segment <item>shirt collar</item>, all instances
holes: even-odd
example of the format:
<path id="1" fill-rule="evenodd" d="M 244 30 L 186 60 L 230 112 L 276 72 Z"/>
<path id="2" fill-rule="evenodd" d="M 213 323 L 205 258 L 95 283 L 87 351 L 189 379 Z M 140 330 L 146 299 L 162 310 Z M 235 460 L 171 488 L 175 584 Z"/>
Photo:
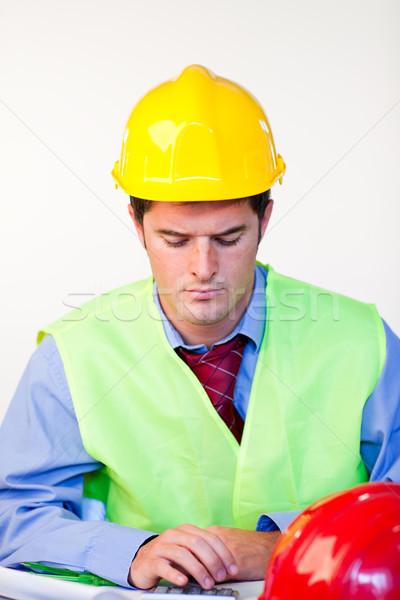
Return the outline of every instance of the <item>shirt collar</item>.
<path id="1" fill-rule="evenodd" d="M 268 272 L 265 268 L 257 264 L 255 268 L 255 274 L 254 287 L 250 302 L 244 315 L 234 330 L 217 344 L 223 343 L 228 341 L 238 334 L 245 335 L 253 345 L 255 351 L 258 352 L 264 333 L 266 317 L 266 300 L 265 293 L 266 281 Z M 154 300 L 161 317 L 162 322 L 166 336 L 170 344 L 174 349 L 180 346 L 192 351 L 203 352 L 207 351 L 206 345 L 189 345 L 185 343 L 180 335 L 166 316 L 161 306 L 156 283 L 154 281 L 153 292 Z"/>

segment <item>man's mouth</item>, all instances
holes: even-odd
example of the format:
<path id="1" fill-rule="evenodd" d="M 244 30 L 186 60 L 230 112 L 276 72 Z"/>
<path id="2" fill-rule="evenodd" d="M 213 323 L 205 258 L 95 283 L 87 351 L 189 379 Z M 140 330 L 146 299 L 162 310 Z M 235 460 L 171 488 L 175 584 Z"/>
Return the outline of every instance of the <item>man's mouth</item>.
<path id="1" fill-rule="evenodd" d="M 213 299 L 223 293 L 223 288 L 193 288 L 185 290 L 186 294 L 193 299 L 198 300 L 206 300 Z"/>

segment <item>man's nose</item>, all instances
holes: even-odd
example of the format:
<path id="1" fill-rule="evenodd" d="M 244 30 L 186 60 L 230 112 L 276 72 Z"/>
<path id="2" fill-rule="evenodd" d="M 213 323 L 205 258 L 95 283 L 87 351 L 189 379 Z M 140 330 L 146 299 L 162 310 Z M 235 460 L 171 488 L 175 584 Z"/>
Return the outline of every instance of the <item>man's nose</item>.
<path id="1" fill-rule="evenodd" d="M 193 245 L 190 251 L 189 267 L 192 274 L 202 281 L 208 281 L 212 279 L 212 277 L 216 275 L 218 271 L 217 251 L 216 251 L 209 239 L 197 239 Z"/>

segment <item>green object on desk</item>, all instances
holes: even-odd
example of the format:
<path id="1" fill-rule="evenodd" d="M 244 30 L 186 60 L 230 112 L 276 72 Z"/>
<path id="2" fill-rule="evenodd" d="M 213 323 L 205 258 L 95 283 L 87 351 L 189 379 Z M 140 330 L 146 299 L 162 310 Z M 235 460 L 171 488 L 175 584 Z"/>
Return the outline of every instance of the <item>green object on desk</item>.
<path id="1" fill-rule="evenodd" d="M 32 570 L 36 574 L 42 576 L 55 578 L 66 581 L 72 581 L 85 584 L 102 586 L 100 585 L 116 586 L 117 584 L 88 572 L 77 572 L 54 567 L 50 567 L 41 563 L 29 562 L 25 562 L 21 565 Z"/>

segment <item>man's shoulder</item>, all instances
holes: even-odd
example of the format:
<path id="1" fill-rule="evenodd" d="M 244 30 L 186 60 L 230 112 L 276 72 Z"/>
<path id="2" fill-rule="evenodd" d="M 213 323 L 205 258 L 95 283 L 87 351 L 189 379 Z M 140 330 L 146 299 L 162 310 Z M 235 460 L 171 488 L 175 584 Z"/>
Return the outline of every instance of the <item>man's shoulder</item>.
<path id="1" fill-rule="evenodd" d="M 259 265 L 268 271 L 267 284 L 267 293 L 284 298 L 286 293 L 296 295 L 299 297 L 306 296 L 313 300 L 317 299 L 323 301 L 324 299 L 329 302 L 333 300 L 345 304 L 368 308 L 368 310 L 375 309 L 375 304 L 356 299 L 347 295 L 319 285 L 315 283 L 310 283 L 292 276 L 285 275 L 276 271 L 269 265 Z"/>
<path id="2" fill-rule="evenodd" d="M 288 347 L 311 349 L 316 360 L 317 357 L 330 360 L 339 356 L 345 361 L 355 362 L 356 358 L 368 357 L 370 363 L 377 366 L 376 373 L 381 373 L 386 355 L 386 339 L 383 324 L 374 304 L 367 303 L 313 284 L 277 273 L 269 267 L 267 281 L 267 315 L 269 339 L 278 340 L 279 344 Z"/>
<path id="3" fill-rule="evenodd" d="M 67 313 L 60 318 L 44 327 L 39 332 L 37 340 L 39 344 L 48 333 L 54 334 L 61 333 L 71 328 L 86 325 L 94 321 L 101 322 L 108 322 L 111 320 L 123 320 L 128 318 L 128 314 L 132 316 L 132 310 L 136 313 L 141 310 L 143 303 L 151 292 L 154 278 L 150 277 L 145 279 L 129 283 L 99 295 L 80 305 L 76 306 L 70 305 L 72 310 Z"/>
<path id="4" fill-rule="evenodd" d="M 288 325 L 297 323 L 297 330 L 304 328 L 307 332 L 311 331 L 315 333 L 322 332 L 327 328 L 346 334 L 352 335 L 370 331 L 382 340 L 384 339 L 384 331 L 382 321 L 374 304 L 368 303 L 314 284 L 278 273 L 268 265 L 268 272 L 266 292 L 267 296 L 267 317 L 269 321 L 278 320 Z"/>

